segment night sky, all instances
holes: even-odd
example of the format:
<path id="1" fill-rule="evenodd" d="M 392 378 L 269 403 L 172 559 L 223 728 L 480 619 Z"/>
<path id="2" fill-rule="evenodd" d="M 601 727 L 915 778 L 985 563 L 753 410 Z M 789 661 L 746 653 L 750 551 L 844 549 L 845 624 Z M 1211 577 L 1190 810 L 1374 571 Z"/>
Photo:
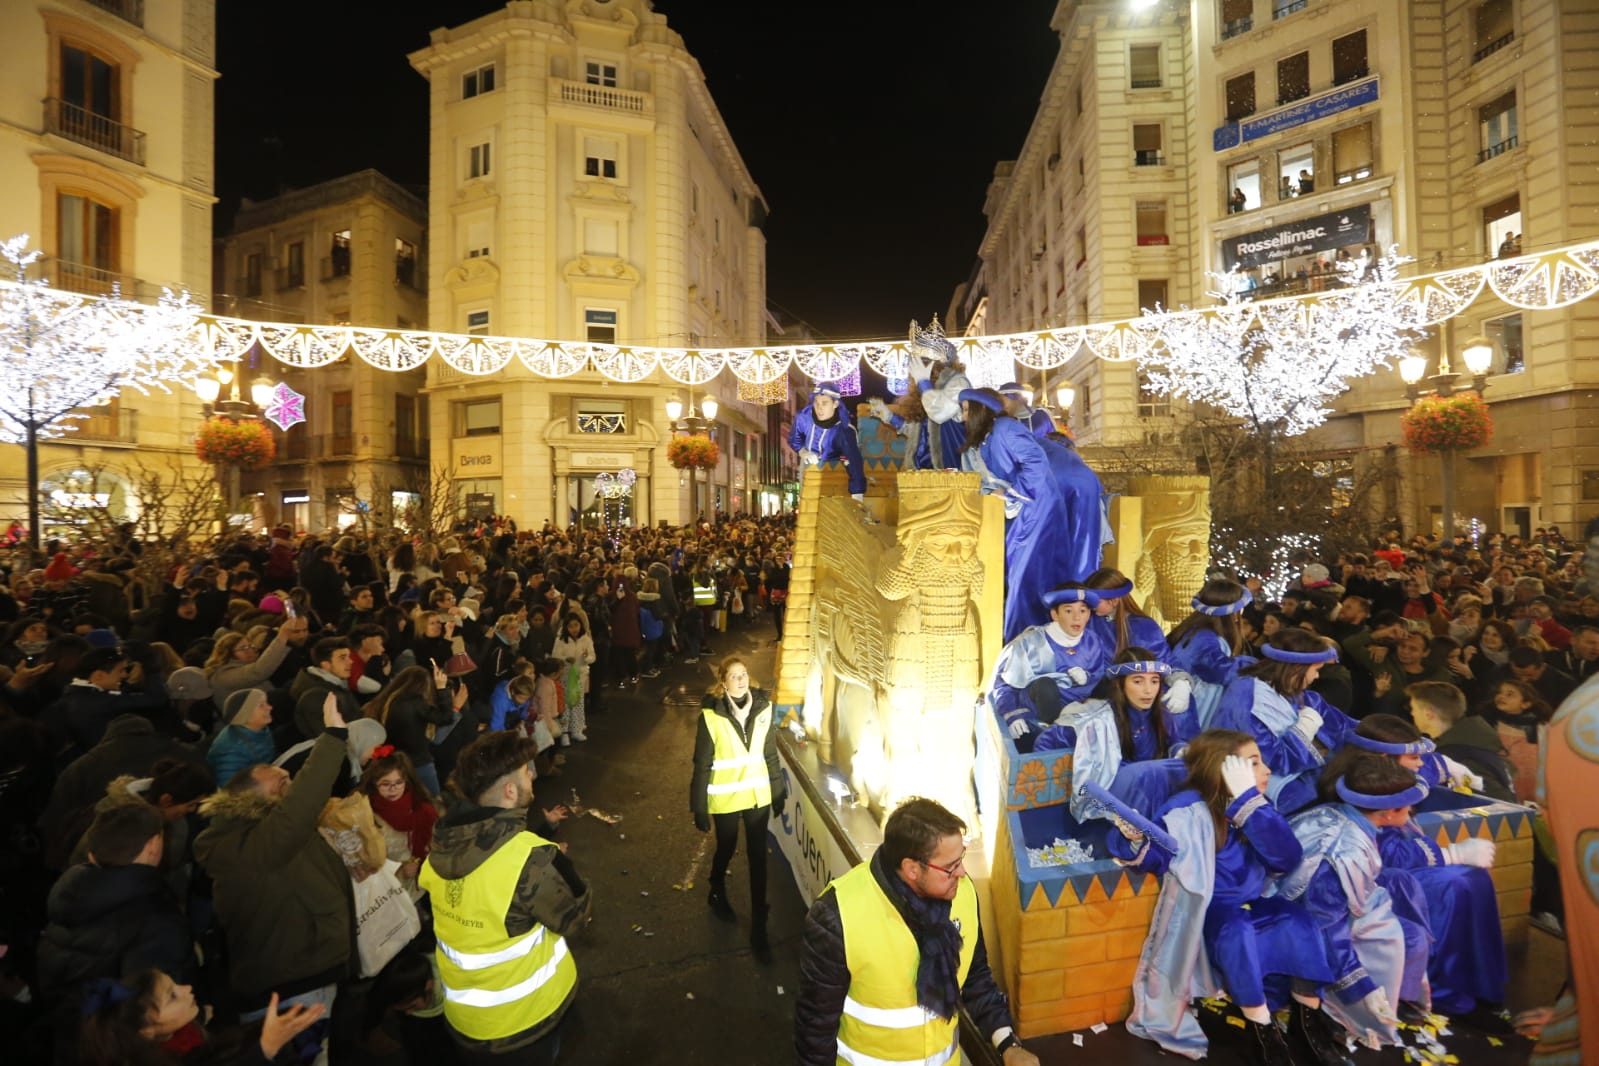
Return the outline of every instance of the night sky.
<path id="1" fill-rule="evenodd" d="M 702 66 L 716 103 L 772 212 L 767 225 L 768 301 L 832 339 L 903 336 L 909 320 L 944 312 L 955 287 L 971 270 L 984 228 L 982 199 L 995 163 L 1018 154 L 1057 49 L 1048 23 L 1055 0 L 1010 0 L 982 5 L 866 2 L 736 3 L 731 0 L 656 0 Z M 439 25 L 457 25 L 503 6 L 498 0 L 371 4 L 332 0 L 278 0 L 262 5 L 231 0 L 218 4 L 217 232 L 225 233 L 241 196 L 259 198 L 371 167 L 422 194 L 427 180 L 427 84 L 404 59 Z"/>

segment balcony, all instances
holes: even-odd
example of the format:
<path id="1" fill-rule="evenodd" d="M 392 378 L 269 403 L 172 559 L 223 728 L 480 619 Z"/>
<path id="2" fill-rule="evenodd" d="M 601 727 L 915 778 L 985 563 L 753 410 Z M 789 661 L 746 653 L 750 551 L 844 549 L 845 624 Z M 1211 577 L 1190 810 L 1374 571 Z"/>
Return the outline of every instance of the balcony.
<path id="1" fill-rule="evenodd" d="M 283 445 L 278 454 L 278 461 L 301 461 L 332 458 L 346 458 L 354 455 L 354 436 L 348 433 L 314 434 L 298 431 L 298 427 L 292 427 L 283 435 Z"/>
<path id="2" fill-rule="evenodd" d="M 87 409 L 87 417 L 71 422 L 72 430 L 65 439 L 69 441 L 73 439 L 104 444 L 123 444 L 132 445 L 137 443 L 138 423 L 138 410 L 116 406 Z"/>
<path id="3" fill-rule="evenodd" d="M 1274 5 L 1273 12 L 1274 20 L 1283 18 L 1303 10 L 1308 6 L 1308 0 L 1287 0 L 1287 2 L 1280 2 Z"/>
<path id="4" fill-rule="evenodd" d="M 1132 78 L 1130 81 L 1130 87 L 1135 90 L 1140 89 L 1157 89 L 1162 87 L 1162 80 L 1158 77 L 1146 77 L 1142 78 Z"/>
<path id="5" fill-rule="evenodd" d="M 653 110 L 650 94 L 616 88 L 560 79 L 553 79 L 559 88 L 559 99 L 562 103 L 639 115 L 650 114 Z"/>
<path id="6" fill-rule="evenodd" d="M 276 289 L 280 291 L 291 289 L 302 289 L 306 287 L 304 267 L 284 267 L 277 269 L 274 273 Z"/>
<path id="7" fill-rule="evenodd" d="M 93 112 L 81 106 L 57 97 L 44 99 L 44 128 L 46 133 L 53 134 L 142 166 L 145 164 L 145 133 Z"/>
<path id="8" fill-rule="evenodd" d="M 326 257 L 321 260 L 321 281 L 327 282 L 342 278 L 348 278 L 351 273 L 351 259 L 348 253 Z"/>
<path id="9" fill-rule="evenodd" d="M 144 27 L 144 0 L 87 0 L 91 5 L 118 17 L 134 25 Z"/>
<path id="10" fill-rule="evenodd" d="M 1519 140 L 1517 136 L 1510 136 L 1504 140 L 1484 148 L 1477 153 L 1477 160 L 1479 164 L 1503 154 L 1517 147 Z"/>
<path id="11" fill-rule="evenodd" d="M 1221 36 L 1223 41 L 1250 32 L 1253 28 L 1253 20 L 1251 15 L 1246 15 L 1240 18 L 1229 21 L 1223 24 Z"/>
<path id="12" fill-rule="evenodd" d="M 138 299 L 143 291 L 153 288 L 143 284 L 135 277 L 92 265 L 50 257 L 40 261 L 36 268 L 52 287 L 65 291 L 94 296 L 105 296 L 117 292 L 129 299 Z"/>
<path id="13" fill-rule="evenodd" d="M 1476 50 L 1473 54 L 1472 64 L 1477 63 L 1512 43 L 1516 39 L 1513 31 L 1489 42 Z"/>
<path id="14" fill-rule="evenodd" d="M 1165 166 L 1165 157 L 1159 150 L 1136 150 L 1135 155 L 1134 165 L 1138 167 Z"/>

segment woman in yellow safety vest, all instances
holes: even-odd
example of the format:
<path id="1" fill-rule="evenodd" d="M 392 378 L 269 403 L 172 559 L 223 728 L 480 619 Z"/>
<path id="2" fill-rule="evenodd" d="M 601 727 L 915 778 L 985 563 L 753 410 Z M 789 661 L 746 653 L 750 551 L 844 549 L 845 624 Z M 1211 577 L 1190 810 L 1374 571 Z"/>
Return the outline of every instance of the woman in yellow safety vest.
<path id="1" fill-rule="evenodd" d="M 718 917 L 727 921 L 737 920 L 725 892 L 726 873 L 737 845 L 739 825 L 743 824 L 750 871 L 752 915 L 750 941 L 759 961 L 771 960 L 766 928 L 767 908 L 766 830 L 773 807 L 781 808 L 787 793 L 775 745 L 777 725 L 772 704 L 765 691 L 751 688 L 748 667 L 735 656 L 724 661 L 718 669 L 718 682 L 703 699 L 695 748 L 690 803 L 696 827 L 706 833 L 715 825 L 716 847 L 710 879 L 709 905 Z"/>

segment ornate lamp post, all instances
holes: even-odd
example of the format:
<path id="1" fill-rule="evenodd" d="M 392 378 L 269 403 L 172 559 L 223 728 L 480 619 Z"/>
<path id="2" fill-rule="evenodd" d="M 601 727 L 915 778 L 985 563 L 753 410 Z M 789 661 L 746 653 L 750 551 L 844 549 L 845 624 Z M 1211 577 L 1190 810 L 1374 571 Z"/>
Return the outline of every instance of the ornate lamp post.
<path id="1" fill-rule="evenodd" d="M 250 400 L 240 398 L 240 383 L 236 374 L 229 367 L 221 366 L 216 369 L 214 376 L 204 375 L 196 379 L 192 387 L 204 405 L 203 412 L 207 420 L 218 418 L 234 424 L 258 423 L 262 411 L 273 401 L 274 385 L 264 380 L 257 380 L 250 385 Z M 240 493 L 240 462 L 228 461 L 222 481 L 229 516 L 237 512 Z M 229 390 L 226 398 L 222 396 L 224 386 Z M 263 425 L 260 432 L 266 432 Z"/>
<path id="2" fill-rule="evenodd" d="M 1412 407 L 1406 418 L 1422 413 L 1418 407 L 1426 401 L 1446 400 L 1457 394 L 1474 393 L 1479 404 L 1487 387 L 1493 355 L 1493 344 L 1479 335 L 1467 341 L 1460 355 L 1471 377 L 1469 383 L 1460 383 L 1458 373 L 1451 367 L 1447 350 L 1441 353 L 1436 374 L 1427 375 L 1429 360 L 1424 354 L 1413 353 L 1399 360 L 1399 372 L 1406 386 L 1406 395 Z M 1456 464 L 1459 450 L 1482 443 L 1486 438 L 1476 425 L 1465 427 L 1463 431 L 1473 435 L 1463 440 L 1453 425 L 1443 427 L 1437 441 L 1420 439 L 1431 434 L 1414 433 L 1407 426 L 1407 434 L 1415 450 L 1438 450 L 1441 460 L 1442 540 L 1452 541 L 1455 533 Z"/>
<path id="3" fill-rule="evenodd" d="M 674 397 L 665 401 L 665 411 L 673 429 L 695 436 L 708 436 L 709 429 L 715 425 L 715 417 L 720 405 L 713 395 L 707 394 L 700 400 L 698 415 L 691 399 L 685 414 L 684 403 Z M 691 523 L 698 514 L 697 501 L 696 468 L 691 465 L 689 471 L 690 505 Z"/>
<path id="4" fill-rule="evenodd" d="M 1040 370 L 1040 388 L 1036 394 L 1031 389 L 1027 390 L 1029 404 L 1034 405 L 1048 413 L 1059 431 L 1065 433 L 1076 394 L 1076 389 L 1068 380 L 1062 379 L 1053 391 L 1054 405 L 1050 404 L 1051 394 L 1048 388 L 1046 372 Z"/>

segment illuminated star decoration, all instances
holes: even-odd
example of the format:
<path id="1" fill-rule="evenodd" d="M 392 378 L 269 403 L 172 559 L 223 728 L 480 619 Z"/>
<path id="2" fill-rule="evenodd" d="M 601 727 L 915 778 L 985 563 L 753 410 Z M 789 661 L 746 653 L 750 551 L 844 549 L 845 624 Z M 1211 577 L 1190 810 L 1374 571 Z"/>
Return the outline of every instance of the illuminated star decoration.
<path id="1" fill-rule="evenodd" d="M 297 392 L 285 383 L 280 382 L 275 386 L 270 400 L 264 410 L 264 416 L 281 430 L 285 431 L 293 425 L 306 421 L 304 410 L 305 396 Z"/>

